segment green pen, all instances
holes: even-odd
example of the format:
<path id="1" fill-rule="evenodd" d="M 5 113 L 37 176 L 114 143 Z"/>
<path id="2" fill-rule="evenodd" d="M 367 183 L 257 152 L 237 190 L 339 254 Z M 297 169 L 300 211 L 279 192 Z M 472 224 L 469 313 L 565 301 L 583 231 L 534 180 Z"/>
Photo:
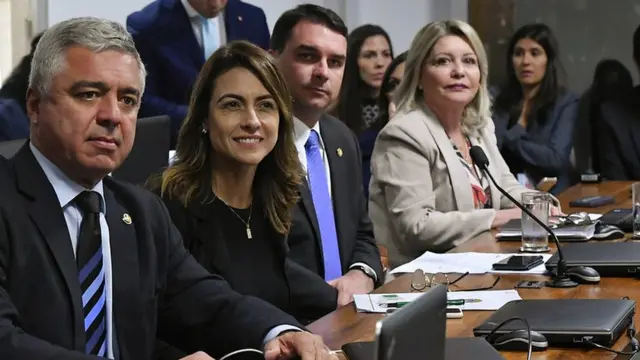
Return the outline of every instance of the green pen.
<path id="1" fill-rule="evenodd" d="M 392 308 L 400 308 L 410 303 L 411 302 L 394 302 L 390 303 L 380 304 L 381 307 Z"/>
<path id="2" fill-rule="evenodd" d="M 465 303 L 478 303 L 483 301 L 480 299 L 459 299 L 457 300 L 447 300 L 447 305 L 450 306 L 456 306 L 465 305 Z"/>

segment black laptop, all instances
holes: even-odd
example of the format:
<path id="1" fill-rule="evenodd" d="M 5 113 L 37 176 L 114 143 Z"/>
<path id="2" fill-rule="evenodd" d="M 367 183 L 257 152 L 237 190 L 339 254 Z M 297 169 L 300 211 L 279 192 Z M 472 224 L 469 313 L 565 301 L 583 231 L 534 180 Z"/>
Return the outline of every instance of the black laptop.
<path id="1" fill-rule="evenodd" d="M 599 220 L 602 224 L 611 225 L 619 227 L 622 231 L 630 233 L 633 232 L 633 210 L 629 208 L 617 208 L 619 209 L 614 209 L 604 214 Z"/>
<path id="2" fill-rule="evenodd" d="M 609 299 L 530 299 L 509 302 L 490 316 L 484 323 L 474 329 L 474 336 L 486 336 L 499 324 L 512 317 L 520 317 L 526 319 L 531 329 L 539 332 L 546 337 L 549 344 L 559 346 L 579 346 L 583 345 L 585 337 L 590 337 L 592 342 L 605 346 L 611 346 L 623 333 L 630 324 L 635 311 L 635 301 L 631 300 Z M 517 330 L 521 330 L 525 327 L 521 322 L 513 321 L 497 331 L 496 334 L 504 334 Z"/>
<path id="3" fill-rule="evenodd" d="M 581 266 L 586 266 L 594 268 L 601 276 L 610 277 L 614 277 L 635 276 L 640 275 L 640 243 L 632 242 L 605 243 L 599 242 L 597 243 L 576 243 L 564 244 L 562 247 L 564 257 L 568 267 Z M 553 271 L 557 265 L 557 252 L 547 261 L 545 265 L 548 270 Z"/>
<path id="4" fill-rule="evenodd" d="M 445 286 L 439 285 L 430 290 L 408 305 L 379 321 L 376 326 L 376 340 L 372 342 L 361 342 L 346 344 L 341 348 L 349 360 L 421 360 L 425 358 L 432 360 L 456 360 L 479 359 L 488 360 L 503 359 L 497 351 L 483 339 L 477 338 L 465 338 L 445 339 L 446 333 L 446 309 L 447 291 Z"/>

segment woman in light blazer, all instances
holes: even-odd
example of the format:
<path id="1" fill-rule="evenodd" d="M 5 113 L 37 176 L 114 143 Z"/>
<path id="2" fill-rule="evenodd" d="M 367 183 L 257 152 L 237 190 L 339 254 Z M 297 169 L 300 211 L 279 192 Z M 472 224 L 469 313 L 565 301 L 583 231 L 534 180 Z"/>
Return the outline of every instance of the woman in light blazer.
<path id="1" fill-rule="evenodd" d="M 407 57 L 405 75 L 395 94 L 398 113 L 379 134 L 372 155 L 372 179 L 370 185 L 369 213 L 374 226 L 375 237 L 388 248 L 390 265 L 395 267 L 414 259 L 426 251 L 444 252 L 472 238 L 480 233 L 504 224 L 511 219 L 520 218 L 520 211 L 490 183 L 489 179 L 474 165 L 469 153 L 471 146 L 481 146 L 489 160 L 489 171 L 509 194 L 520 200 L 522 192 L 531 191 L 520 185 L 509 170 L 497 147 L 490 110 L 490 102 L 487 86 L 487 60 L 482 43 L 471 26 L 463 22 L 450 20 L 430 23 L 417 34 L 413 41 Z"/>

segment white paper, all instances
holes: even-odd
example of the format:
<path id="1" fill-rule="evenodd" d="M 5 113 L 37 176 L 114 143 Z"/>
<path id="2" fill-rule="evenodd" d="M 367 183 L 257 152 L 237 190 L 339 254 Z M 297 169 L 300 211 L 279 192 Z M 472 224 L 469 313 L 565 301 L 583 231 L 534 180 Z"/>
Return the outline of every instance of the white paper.
<path id="1" fill-rule="evenodd" d="M 448 253 L 442 254 L 427 252 L 416 259 L 408 263 L 393 269 L 390 273 L 395 275 L 405 273 L 411 273 L 419 269 L 426 273 L 432 274 L 439 273 L 458 273 L 481 274 L 497 272 L 491 268 L 494 263 L 511 256 L 526 256 L 522 254 L 486 253 L 469 252 L 467 253 Z M 544 263 L 533 269 L 526 271 L 500 271 L 497 273 L 543 274 L 545 274 Z M 551 256 L 551 254 L 541 254 L 545 263 Z"/>
<path id="2" fill-rule="evenodd" d="M 450 307 L 460 308 L 464 311 L 486 310 L 491 311 L 499 309 L 507 303 L 516 300 L 521 300 L 521 298 L 516 290 L 491 290 L 487 291 L 469 291 L 447 292 L 447 300 L 474 299 L 481 300 L 477 302 L 468 302 L 463 305 Z M 386 313 L 390 306 L 385 305 L 400 302 L 411 302 L 425 293 L 399 293 L 395 294 L 374 294 L 354 295 L 354 300 L 357 312 L 382 313 Z"/>

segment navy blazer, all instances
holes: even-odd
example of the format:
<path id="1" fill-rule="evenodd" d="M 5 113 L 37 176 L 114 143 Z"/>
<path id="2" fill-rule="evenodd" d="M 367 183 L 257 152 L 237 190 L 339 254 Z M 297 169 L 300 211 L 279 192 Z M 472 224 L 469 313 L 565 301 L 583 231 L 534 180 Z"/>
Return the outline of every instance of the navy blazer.
<path id="1" fill-rule="evenodd" d="M 369 196 L 369 186 L 371 175 L 371 157 L 375 143 L 375 141 L 380 131 L 377 127 L 370 127 L 362 132 L 358 137 L 359 142 L 362 154 L 362 172 L 363 188 L 366 199 L 368 200 Z"/>
<path id="2" fill-rule="evenodd" d="M 542 124 L 536 121 L 530 121 L 526 129 L 521 124 L 516 124 L 508 129 L 510 116 L 507 112 L 494 111 L 493 118 L 495 124 L 498 147 L 510 168 L 523 168 L 533 179 L 537 183 L 545 177 L 557 177 L 557 182 L 550 192 L 557 195 L 572 184 L 571 175 L 570 155 L 573 144 L 573 131 L 578 112 L 578 97 L 572 93 L 568 92 L 559 96 L 553 108 L 547 115 L 546 123 Z"/>
<path id="3" fill-rule="evenodd" d="M 25 139 L 29 137 L 29 119 L 22 109 L 18 102 L 12 99 L 4 98 L 0 98 L 0 141 L 6 141 L 20 139 Z"/>
<path id="4" fill-rule="evenodd" d="M 148 73 L 145 92 L 140 111 L 140 117 L 163 115 L 169 115 L 172 122 L 172 144 L 174 144 L 181 124 L 187 112 L 189 97 L 197 76 L 205 62 L 204 53 L 196 38 L 189 18 L 180 0 L 156 0 L 141 10 L 128 16 L 127 21 L 127 29 L 131 33 Z M 270 36 L 265 14 L 262 9 L 238 0 L 229 0 L 224 12 L 224 19 L 227 41 L 246 40 L 268 50 Z"/>

